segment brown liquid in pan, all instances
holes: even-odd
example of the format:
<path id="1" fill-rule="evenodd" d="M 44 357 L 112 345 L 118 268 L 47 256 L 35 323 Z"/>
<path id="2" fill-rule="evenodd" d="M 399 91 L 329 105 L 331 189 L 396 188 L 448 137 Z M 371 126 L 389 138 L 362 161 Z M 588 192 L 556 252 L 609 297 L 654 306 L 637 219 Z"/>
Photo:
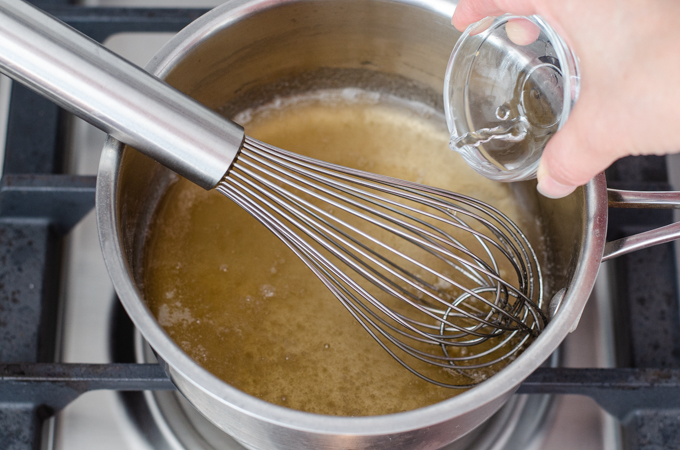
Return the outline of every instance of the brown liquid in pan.
<path id="1" fill-rule="evenodd" d="M 441 388 L 417 378 L 394 361 L 363 329 L 305 265 L 286 246 L 248 214 L 217 192 L 206 192 L 183 179 L 173 184 L 160 202 L 146 246 L 144 264 L 144 292 L 150 308 L 164 329 L 184 351 L 215 375 L 244 392 L 275 404 L 313 413 L 352 416 L 378 415 L 410 410 L 439 402 L 464 391 Z M 448 132 L 440 120 L 428 118 L 407 108 L 374 101 L 345 101 L 332 95 L 328 98 L 294 102 L 250 113 L 245 128 L 249 135 L 282 148 L 342 165 L 442 187 L 479 198 L 500 209 L 526 230 L 519 208 L 513 201 L 508 186 L 488 180 L 473 172 L 458 155 L 448 149 Z M 447 375 L 451 382 L 470 382 L 455 372 Z M 427 367 L 428 373 L 440 379 L 444 369 Z M 477 376 L 486 377 L 499 368 L 480 370 Z"/>

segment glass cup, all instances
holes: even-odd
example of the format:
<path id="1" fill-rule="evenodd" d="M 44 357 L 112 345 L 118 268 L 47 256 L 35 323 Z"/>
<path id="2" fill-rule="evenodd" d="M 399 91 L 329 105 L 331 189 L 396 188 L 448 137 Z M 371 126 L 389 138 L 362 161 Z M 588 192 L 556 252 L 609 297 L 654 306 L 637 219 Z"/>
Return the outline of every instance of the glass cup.
<path id="1" fill-rule="evenodd" d="M 455 45 L 447 67 L 444 89 L 444 104 L 448 128 L 451 135 L 450 148 L 460 153 L 468 164 L 479 173 L 490 179 L 508 182 L 535 178 L 542 151 L 552 135 L 563 126 L 579 94 L 580 82 L 577 57 L 560 36 L 540 16 L 522 16 L 504 15 L 499 17 L 489 17 L 469 26 Z M 515 42 L 508 37 L 508 26 Z"/>

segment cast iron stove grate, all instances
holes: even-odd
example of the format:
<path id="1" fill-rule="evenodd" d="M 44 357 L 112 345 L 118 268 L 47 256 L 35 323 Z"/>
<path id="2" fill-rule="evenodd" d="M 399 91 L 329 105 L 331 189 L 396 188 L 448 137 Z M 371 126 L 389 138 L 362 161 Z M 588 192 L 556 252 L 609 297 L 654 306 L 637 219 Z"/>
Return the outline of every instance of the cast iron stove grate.
<path id="1" fill-rule="evenodd" d="M 50 102 L 15 83 L 12 87 L 3 175 L 0 184 L 0 449 L 41 449 L 41 423 L 85 392 L 98 389 L 123 390 L 166 390 L 174 388 L 161 367 L 154 364 L 72 364 L 54 363 L 62 253 L 62 237 L 94 207 L 95 177 L 63 174 L 66 114 Z M 672 243 L 617 258 L 615 264 L 615 311 L 617 358 L 625 367 L 610 369 L 539 369 L 522 384 L 518 392 L 528 394 L 587 394 L 623 422 L 625 448 L 680 448 L 680 312 L 675 260 Z M 124 32 L 176 32 L 204 13 L 205 9 L 99 8 L 72 6 L 65 0 L 40 1 L 39 6 L 100 42 L 114 34 Z M 669 190 L 665 159 L 660 157 L 637 157 L 619 161 L 607 173 L 609 185 L 618 189 Z M 670 223 L 673 215 L 667 210 L 614 210 L 610 211 L 609 238 L 617 238 Z"/>

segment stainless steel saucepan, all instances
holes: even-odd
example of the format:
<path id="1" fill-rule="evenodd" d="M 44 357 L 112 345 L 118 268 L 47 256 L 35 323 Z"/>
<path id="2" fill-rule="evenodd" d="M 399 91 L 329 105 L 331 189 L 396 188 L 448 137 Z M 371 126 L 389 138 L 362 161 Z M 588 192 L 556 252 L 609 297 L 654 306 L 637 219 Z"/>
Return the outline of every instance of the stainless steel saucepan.
<path id="1" fill-rule="evenodd" d="M 144 281 L 141 266 L 144 241 L 154 208 L 173 176 L 169 170 L 110 136 L 103 149 L 97 185 L 97 215 L 104 258 L 118 295 L 134 323 L 161 359 L 174 384 L 206 417 L 251 449 L 346 449 L 400 448 L 437 449 L 468 433 L 499 409 L 527 376 L 546 360 L 576 325 L 592 288 L 602 260 L 680 237 L 680 223 L 611 243 L 605 243 L 608 206 L 633 207 L 678 207 L 680 194 L 608 191 L 603 173 L 565 199 L 551 201 L 536 194 L 534 181 L 515 185 L 515 195 L 527 212 L 539 219 L 546 237 L 551 305 L 555 315 L 546 330 L 511 364 L 489 380 L 459 396 L 425 408 L 392 415 L 356 418 L 324 416 L 296 411 L 273 405 L 241 392 L 210 374 L 185 354 L 165 333 L 145 304 L 141 287 Z M 229 116 L 277 97 L 320 88 L 357 87 L 391 94 L 441 109 L 441 95 L 446 62 L 459 33 L 449 24 L 456 3 L 440 0 L 231 0 L 202 17 L 174 37 L 151 61 L 146 69 L 211 108 Z M 95 93 L 99 87 L 96 78 L 83 81 L 82 90 Z"/>
<path id="2" fill-rule="evenodd" d="M 570 331 L 575 328 L 594 283 L 601 261 L 626 253 L 680 237 L 680 224 L 605 244 L 608 206 L 631 207 L 677 207 L 680 201 L 678 193 L 644 193 L 608 191 L 603 173 L 567 198 L 556 201 L 537 196 L 534 182 L 516 185 L 516 198 L 541 220 L 548 242 L 553 308 L 559 307 L 549 326 L 535 342 L 509 366 L 484 383 L 456 397 L 422 409 L 385 416 L 355 418 L 322 416 L 290 410 L 258 400 L 217 379 L 185 355 L 166 335 L 144 303 L 140 287 L 143 280 L 139 270 L 144 234 L 154 206 L 169 171 L 112 138 L 107 141 L 102 156 L 98 180 L 97 209 L 102 247 L 111 277 L 123 304 L 140 331 L 163 360 L 176 386 L 206 417 L 247 446 L 255 449 L 438 448 L 468 433 L 499 409 L 525 378 L 550 356 Z M 147 69 L 201 102 L 228 115 L 269 100 L 303 90 L 351 86 L 382 91 L 442 108 L 441 94 L 447 58 L 459 34 L 449 23 L 456 3 L 439 0 L 330 0 L 304 1 L 232 0 L 203 16 L 173 38 L 148 65 Z"/>

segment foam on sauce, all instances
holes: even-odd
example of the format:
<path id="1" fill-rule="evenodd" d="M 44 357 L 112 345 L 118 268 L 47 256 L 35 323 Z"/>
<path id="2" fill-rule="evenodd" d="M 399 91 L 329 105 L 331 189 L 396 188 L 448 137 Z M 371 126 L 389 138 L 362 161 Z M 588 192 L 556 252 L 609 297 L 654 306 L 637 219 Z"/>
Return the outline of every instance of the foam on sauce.
<path id="1" fill-rule="evenodd" d="M 463 392 L 437 387 L 409 373 L 379 347 L 326 288 L 290 250 L 258 222 L 217 192 L 206 192 L 183 179 L 171 186 L 158 206 L 144 253 L 144 294 L 159 323 L 184 351 L 212 373 L 240 390 L 272 403 L 312 413 L 353 416 L 377 415 L 405 411 L 433 404 Z M 273 145 L 334 163 L 432 185 L 474 196 L 502 210 L 522 228 L 527 228 L 507 186 L 486 179 L 472 171 L 457 154 L 448 150 L 448 133 L 441 118 L 434 113 L 382 101 L 380 97 L 326 92 L 295 101 L 281 102 L 242 115 L 248 134 Z M 441 378 L 443 368 L 427 367 L 431 375 Z M 493 373 L 493 369 L 484 369 L 477 374 L 483 379 Z"/>

